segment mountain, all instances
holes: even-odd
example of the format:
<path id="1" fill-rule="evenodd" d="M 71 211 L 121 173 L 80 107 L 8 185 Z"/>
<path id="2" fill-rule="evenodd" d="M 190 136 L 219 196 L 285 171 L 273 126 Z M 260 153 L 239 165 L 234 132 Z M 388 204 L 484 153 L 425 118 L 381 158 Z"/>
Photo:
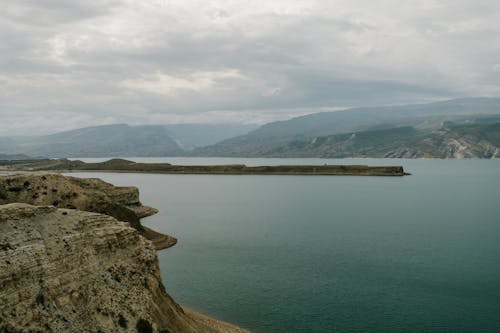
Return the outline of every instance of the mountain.
<path id="1" fill-rule="evenodd" d="M 488 118 L 494 118 L 500 115 L 500 98 L 468 98 L 425 104 L 383 107 L 359 108 L 334 112 L 324 112 L 299 117 L 284 121 L 269 123 L 245 135 L 225 140 L 214 145 L 194 150 L 192 155 L 201 156 L 278 156 L 282 157 L 303 156 L 317 157 L 326 156 L 373 156 L 366 153 L 371 152 L 375 158 L 381 155 L 372 150 L 363 152 L 348 145 L 342 148 L 341 152 L 334 153 L 331 146 L 328 153 L 305 144 L 309 142 L 336 137 L 335 141 L 340 140 L 345 136 L 336 136 L 341 134 L 350 135 L 356 132 L 375 131 L 389 129 L 387 133 L 395 132 L 403 135 L 393 128 L 410 128 L 420 135 L 435 133 L 445 124 L 451 122 L 462 124 Z M 367 145 L 375 144 L 368 141 L 362 141 Z M 295 145 L 304 146 L 290 149 Z M 443 155 L 436 153 L 436 157 Z M 348 146 L 354 150 L 349 151 Z M 417 152 L 416 156 L 422 155 Z"/>
<path id="2" fill-rule="evenodd" d="M 31 157 L 24 154 L 6 154 L 0 153 L 0 160 L 7 161 L 24 160 L 28 160 L 35 159 Z"/>
<path id="3" fill-rule="evenodd" d="M 172 139 L 164 126 L 130 126 L 123 124 L 118 124 L 83 128 L 39 137 L 32 137 L 14 138 L 7 153 L 25 154 L 35 156 L 60 157 L 89 157 L 112 156 L 169 156 L 181 154 L 183 151 L 176 142 Z"/>
<path id="4" fill-rule="evenodd" d="M 346 131 L 387 123 L 410 122 L 417 123 L 433 118 L 443 119 L 464 115 L 500 113 L 500 98 L 468 98 L 466 99 L 458 99 L 432 103 L 411 105 L 378 107 L 355 108 L 336 112 L 322 112 L 294 118 L 286 121 L 280 121 L 267 124 L 250 133 L 249 136 L 267 137 L 272 138 L 300 135 L 315 135 Z"/>
<path id="5" fill-rule="evenodd" d="M 258 127 L 254 125 L 234 124 L 180 124 L 131 126 L 124 124 L 117 124 L 82 128 L 43 136 L 21 137 L 0 137 L 0 159 L 14 159 L 29 158 L 21 155 L 17 158 L 7 158 L 11 155 L 22 154 L 34 156 L 57 157 L 88 157 L 121 156 L 125 157 L 170 156 L 182 155 L 187 150 L 214 144 L 220 141 L 239 135 L 245 134 Z"/>
<path id="6" fill-rule="evenodd" d="M 311 157 L 334 158 L 357 157 L 390 158 L 500 158 L 500 117 L 495 121 L 490 121 L 462 124 L 446 123 L 439 129 L 419 129 L 407 126 L 351 132 L 310 138 L 304 136 L 274 145 L 262 146 L 252 154 L 246 152 L 247 156 L 258 157 Z"/>
<path id="7" fill-rule="evenodd" d="M 202 147 L 215 144 L 226 139 L 246 134 L 251 131 L 256 129 L 259 125 L 247 124 L 204 124 L 188 123 L 186 124 L 173 124 L 165 125 L 165 127 L 172 138 L 185 150 L 190 150 L 198 147 Z"/>
<path id="8" fill-rule="evenodd" d="M 454 151 L 451 147 L 434 144 L 432 149 L 418 140 L 450 142 L 468 136 L 467 145 L 472 149 L 463 156 L 488 157 L 492 152 L 480 144 L 487 142 L 495 147 L 495 142 L 485 138 L 479 139 L 477 131 L 485 130 L 482 125 L 476 128 L 474 135 L 466 131 L 472 130 L 471 124 L 498 120 L 500 116 L 500 98 L 466 98 L 426 104 L 362 108 L 331 112 L 323 112 L 267 124 L 255 129 L 254 125 L 222 124 L 188 124 L 131 126 L 123 124 L 89 127 L 37 137 L 0 137 L 0 153 L 5 155 L 22 154 L 30 156 L 58 157 L 107 157 L 112 156 L 131 157 L 174 156 L 278 156 L 282 157 L 303 156 L 317 157 L 366 156 L 410 156 L 448 157 L 454 154 L 442 151 Z M 447 127 L 443 124 L 465 125 L 462 129 Z M 354 134 L 356 139 L 348 142 L 344 139 Z M 376 141 L 360 140 L 366 136 Z M 402 153 L 403 146 L 409 153 Z"/>

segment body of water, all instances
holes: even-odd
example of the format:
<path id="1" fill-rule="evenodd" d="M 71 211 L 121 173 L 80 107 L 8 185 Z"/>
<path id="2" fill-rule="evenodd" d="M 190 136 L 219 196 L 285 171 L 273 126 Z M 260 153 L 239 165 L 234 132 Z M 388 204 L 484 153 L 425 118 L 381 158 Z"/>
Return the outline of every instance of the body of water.
<path id="1" fill-rule="evenodd" d="M 352 159 L 334 160 L 312 159 L 228 159 L 178 158 L 142 159 L 136 161 L 170 162 L 176 164 L 227 164 L 241 163 L 249 165 L 304 164 L 346 164 L 403 165 L 413 176 L 401 177 L 219 175 L 171 175 L 84 173 L 72 175 L 101 178 L 117 185 L 134 185 L 140 187 L 142 203 L 158 208 L 160 213 L 143 221 L 146 225 L 180 238 L 175 247 L 159 252 L 160 265 L 167 290 L 178 302 L 195 310 L 259 332 L 500 332 L 500 160 L 408 160 Z"/>

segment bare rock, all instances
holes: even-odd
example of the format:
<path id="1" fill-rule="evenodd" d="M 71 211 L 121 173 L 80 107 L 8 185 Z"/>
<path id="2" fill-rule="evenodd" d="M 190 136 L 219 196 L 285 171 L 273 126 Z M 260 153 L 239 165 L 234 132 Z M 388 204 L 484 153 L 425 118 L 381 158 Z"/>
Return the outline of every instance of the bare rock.
<path id="1" fill-rule="evenodd" d="M 52 206 L 34 206 L 16 203 L 0 206 L 0 332 L 208 332 L 244 332 L 223 323 L 218 326 L 185 311 L 166 293 L 161 281 L 155 248 L 152 243 L 140 235 L 134 228 L 109 216 L 71 209 L 58 209 Z M 69 185 L 62 192 L 70 191 Z M 13 181 L 10 186 L 18 186 Z M 27 186 L 40 186 L 36 183 Z"/>
<path id="2" fill-rule="evenodd" d="M 139 199 L 139 192 L 137 187 L 118 187 L 96 178 L 90 179 L 80 178 L 48 173 L 49 174 L 22 174 L 0 177 L 0 204 L 20 202 L 35 205 L 52 205 L 59 208 L 76 209 L 100 213 L 112 216 L 121 221 L 125 221 L 153 242 L 158 249 L 170 247 L 178 241 L 173 237 L 159 233 L 141 225 L 140 218 L 156 214 L 157 210 L 151 207 L 142 205 Z"/>

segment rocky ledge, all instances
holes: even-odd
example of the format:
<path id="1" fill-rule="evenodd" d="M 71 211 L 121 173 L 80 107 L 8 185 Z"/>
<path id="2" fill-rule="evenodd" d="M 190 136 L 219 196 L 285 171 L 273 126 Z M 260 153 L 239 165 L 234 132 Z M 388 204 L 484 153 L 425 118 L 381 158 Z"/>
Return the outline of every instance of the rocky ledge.
<path id="1" fill-rule="evenodd" d="M 98 179 L 87 179 L 65 176 L 58 174 L 21 174 L 9 176 L 0 177 L 0 204 L 4 204 L 20 202 L 36 205 L 51 205 L 62 208 L 76 209 L 104 214 L 114 217 L 119 220 L 128 222 L 144 236 L 153 242 L 157 249 L 167 248 L 176 244 L 177 240 L 173 237 L 159 233 L 142 225 L 140 219 L 157 213 L 156 209 L 142 205 L 139 199 L 139 190 L 135 187 L 118 187 Z"/>
<path id="2" fill-rule="evenodd" d="M 127 223 L 120 222 L 110 216 L 71 209 L 59 209 L 53 206 L 35 206 L 17 203 L 0 206 L 0 332 L 94 332 L 185 333 L 198 332 L 217 333 L 246 331 L 225 323 L 206 319 L 201 316 L 184 310 L 166 293 L 161 281 L 155 248 L 151 242 L 143 237 Z"/>

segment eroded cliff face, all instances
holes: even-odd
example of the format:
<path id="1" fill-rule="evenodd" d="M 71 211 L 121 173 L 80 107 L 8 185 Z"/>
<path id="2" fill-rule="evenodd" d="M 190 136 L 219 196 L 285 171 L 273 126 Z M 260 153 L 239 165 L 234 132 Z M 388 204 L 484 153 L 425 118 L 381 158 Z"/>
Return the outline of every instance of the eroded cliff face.
<path id="1" fill-rule="evenodd" d="M 495 159 L 500 157 L 500 149 L 485 140 L 477 140 L 466 136 L 462 137 L 446 137 L 447 133 L 443 131 L 437 131 L 435 137 L 422 140 L 419 146 L 403 146 L 390 151 L 379 157 L 388 158 L 433 158 L 452 159 L 475 158 L 490 158 Z"/>
<path id="2" fill-rule="evenodd" d="M 140 218 L 158 213 L 156 209 L 142 205 L 139 199 L 139 190 L 135 187 L 118 187 L 98 179 L 88 179 L 64 176 L 59 174 L 21 174 L 9 176 L 0 177 L 0 204 L 20 202 L 36 205 L 52 205 L 59 208 L 69 208 L 100 213 L 115 217 L 121 221 L 126 221 L 148 239 L 152 240 L 158 250 L 174 245 L 176 238 L 158 233 L 140 224 Z"/>
<path id="3" fill-rule="evenodd" d="M 140 235 L 134 228 L 109 216 L 71 209 L 59 209 L 52 206 L 35 206 L 17 203 L 0 206 L 0 332 L 206 332 L 244 332 L 232 326 L 222 323 L 220 327 L 211 326 L 193 314 L 187 313 L 167 295 L 161 281 L 155 248 L 152 243 Z"/>

